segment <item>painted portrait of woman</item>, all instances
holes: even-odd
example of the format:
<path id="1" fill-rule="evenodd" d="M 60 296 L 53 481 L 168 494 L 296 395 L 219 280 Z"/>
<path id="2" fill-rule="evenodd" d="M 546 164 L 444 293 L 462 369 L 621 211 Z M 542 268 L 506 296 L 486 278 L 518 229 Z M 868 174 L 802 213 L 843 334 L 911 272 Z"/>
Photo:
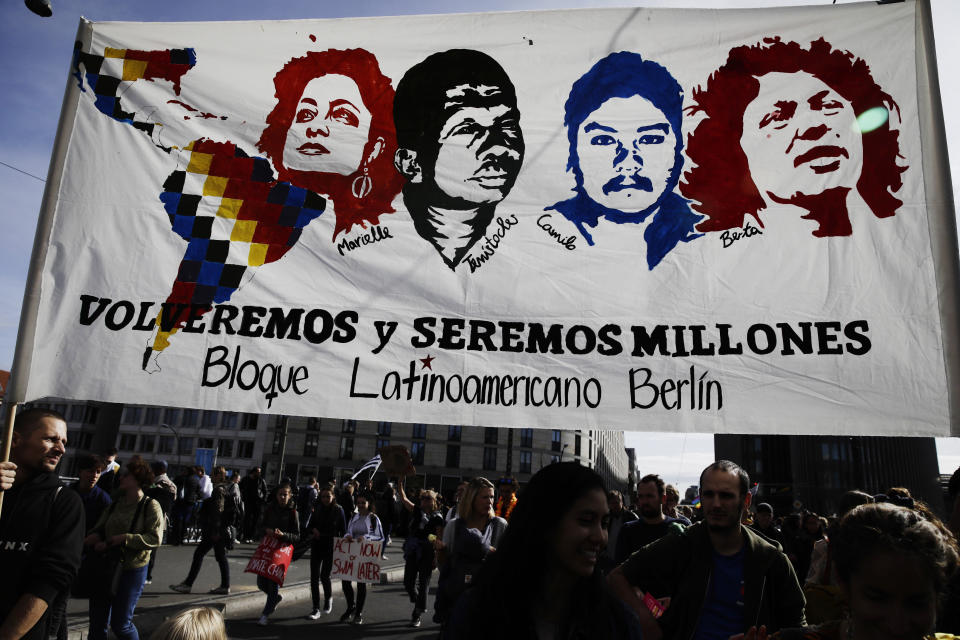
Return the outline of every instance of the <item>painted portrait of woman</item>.
<path id="1" fill-rule="evenodd" d="M 288 62 L 274 77 L 276 104 L 266 119 L 267 125 L 256 147 L 270 158 L 281 180 L 329 196 L 336 218 L 334 237 L 356 225 L 377 224 L 381 214 L 395 212 L 390 203 L 401 190 L 402 178 L 393 168 L 393 159 L 397 146 L 392 114 L 394 94 L 390 79 L 383 74 L 374 55 L 364 49 L 330 50 L 309 53 Z"/>

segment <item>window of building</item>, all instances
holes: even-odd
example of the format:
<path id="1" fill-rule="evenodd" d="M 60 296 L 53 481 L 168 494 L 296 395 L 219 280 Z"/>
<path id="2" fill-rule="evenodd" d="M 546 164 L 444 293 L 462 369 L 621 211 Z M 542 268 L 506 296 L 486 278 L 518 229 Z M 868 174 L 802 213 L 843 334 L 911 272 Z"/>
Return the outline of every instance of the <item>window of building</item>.
<path id="1" fill-rule="evenodd" d="M 185 427 L 195 427 L 198 422 L 198 410 L 192 409 L 184 409 L 182 413 L 182 418 L 181 425 Z"/>
<path id="2" fill-rule="evenodd" d="M 452 468 L 460 467 L 460 445 L 447 445 L 446 452 L 446 466 Z"/>
<path id="3" fill-rule="evenodd" d="M 519 469 L 521 473 L 530 473 L 532 465 L 532 451 L 521 451 L 519 457 L 520 460 L 519 465 Z"/>
<path id="4" fill-rule="evenodd" d="M 226 429 L 234 429 L 237 427 L 238 419 L 238 414 L 234 412 L 223 412 L 221 422 L 221 428 Z"/>
<path id="5" fill-rule="evenodd" d="M 198 439 L 197 448 L 210 449 L 214 448 L 214 438 L 208 438 L 204 437 Z"/>
<path id="6" fill-rule="evenodd" d="M 210 428 L 214 428 L 217 426 L 219 418 L 219 411 L 204 410 L 202 414 L 202 426 Z"/>
<path id="7" fill-rule="evenodd" d="M 253 441 L 245 440 L 241 440 L 237 442 L 237 457 L 248 459 L 253 458 L 254 446 Z"/>
<path id="8" fill-rule="evenodd" d="M 321 419 L 316 417 L 308 418 L 306 427 L 307 431 L 314 431 L 312 432 L 320 431 L 321 427 Z"/>
<path id="9" fill-rule="evenodd" d="M 462 427 L 459 425 L 448 425 L 448 441 L 460 441 L 462 433 Z"/>
<path id="10" fill-rule="evenodd" d="M 550 462 L 551 464 L 558 463 L 560 460 L 559 456 L 555 455 L 552 455 L 550 459 Z"/>
<path id="11" fill-rule="evenodd" d="M 146 425 L 154 425 L 158 424 L 160 415 L 160 409 L 156 407 L 149 407 L 145 409 L 145 412 L 143 424 Z"/>
<path id="12" fill-rule="evenodd" d="M 174 451 L 174 436 L 167 436 L 162 435 L 158 437 L 157 454 L 172 454 Z"/>
<path id="13" fill-rule="evenodd" d="M 274 433 L 271 450 L 272 454 L 276 455 L 280 454 L 283 442 L 283 435 L 281 431 L 277 430 Z"/>
<path id="14" fill-rule="evenodd" d="M 575 436 L 574 447 L 574 456 L 581 456 L 581 436 L 578 432 Z"/>
<path id="15" fill-rule="evenodd" d="M 426 434 L 427 428 L 426 424 L 420 423 L 413 424 L 412 438 L 417 439 L 426 439 Z"/>
<path id="16" fill-rule="evenodd" d="M 136 434 L 122 433 L 119 437 L 118 449 L 125 451 L 134 451 L 136 448 L 136 441 L 137 437 Z"/>
<path id="17" fill-rule="evenodd" d="M 485 447 L 483 451 L 483 470 L 495 470 L 497 466 L 497 447 Z"/>
<path id="18" fill-rule="evenodd" d="M 392 422 L 377 422 L 377 434 L 383 436 L 390 436 L 392 429 Z"/>
<path id="19" fill-rule="evenodd" d="M 425 442 L 415 441 L 411 445 L 411 457 L 413 464 L 420 465 L 424 464 L 425 448 Z"/>
<path id="20" fill-rule="evenodd" d="M 80 432 L 77 443 L 72 447 L 74 449 L 83 450 L 87 450 L 91 449 L 93 433 L 89 432 Z"/>
<path id="21" fill-rule="evenodd" d="M 494 444 L 494 445 L 498 443 L 498 429 L 496 428 L 487 427 L 484 431 L 484 443 L 487 444 Z"/>
<path id="22" fill-rule="evenodd" d="M 179 448 L 178 452 L 180 455 L 193 454 L 194 452 L 194 437 L 184 437 L 179 439 Z"/>
<path id="23" fill-rule="evenodd" d="M 175 408 L 165 408 L 163 414 L 163 422 L 168 425 L 174 426 L 178 424 L 179 420 L 180 410 Z"/>
<path id="24" fill-rule="evenodd" d="M 390 446 L 390 438 L 377 438 L 376 443 L 376 451 L 379 452 L 386 447 Z"/>
<path id="25" fill-rule="evenodd" d="M 356 420 L 348 420 L 344 419 L 342 425 L 342 433 L 356 433 Z"/>
<path id="26" fill-rule="evenodd" d="M 141 424 L 141 408 L 133 406 L 126 406 L 123 412 L 122 423 L 126 424 L 137 425 Z"/>
<path id="27" fill-rule="evenodd" d="M 243 415 L 241 426 L 241 430 L 256 430 L 258 423 L 259 414 L 252 414 L 248 413 Z"/>
<path id="28" fill-rule="evenodd" d="M 520 429 L 520 447 L 529 448 L 533 446 L 533 429 Z"/>
<path id="29" fill-rule="evenodd" d="M 562 434 L 561 430 L 552 430 L 551 435 L 551 451 L 562 451 L 561 434 Z"/>
<path id="30" fill-rule="evenodd" d="M 85 417 L 85 413 L 86 406 L 81 404 L 75 404 L 70 406 L 68 420 L 74 422 L 83 422 Z M 65 412 L 60 411 L 61 415 Z"/>
<path id="31" fill-rule="evenodd" d="M 228 458 L 233 456 L 234 441 L 229 439 L 219 439 L 217 453 L 218 458 Z"/>
<path id="32" fill-rule="evenodd" d="M 353 455 L 354 438 L 345 436 L 340 439 L 339 457 L 340 459 L 347 460 L 352 459 Z"/>
<path id="33" fill-rule="evenodd" d="M 152 453 L 154 452 L 156 436 L 152 435 L 140 435 L 140 444 L 139 451 L 143 453 Z"/>
<path id="34" fill-rule="evenodd" d="M 319 434 L 315 433 L 307 433 L 304 444 L 303 455 L 309 457 L 316 457 L 319 443 Z"/>

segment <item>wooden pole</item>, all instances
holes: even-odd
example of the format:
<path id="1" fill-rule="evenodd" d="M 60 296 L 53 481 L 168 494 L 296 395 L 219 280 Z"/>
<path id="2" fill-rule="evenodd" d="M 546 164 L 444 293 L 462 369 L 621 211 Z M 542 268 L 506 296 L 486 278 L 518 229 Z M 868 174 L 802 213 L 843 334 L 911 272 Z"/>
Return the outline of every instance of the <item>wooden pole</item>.
<path id="1" fill-rule="evenodd" d="M 17 406 L 17 403 L 7 403 L 7 413 L 4 428 L 3 453 L 3 462 L 8 462 L 10 458 L 13 430 Z M 2 515 L 3 500 L 5 492 L 0 491 L 0 515 Z"/>

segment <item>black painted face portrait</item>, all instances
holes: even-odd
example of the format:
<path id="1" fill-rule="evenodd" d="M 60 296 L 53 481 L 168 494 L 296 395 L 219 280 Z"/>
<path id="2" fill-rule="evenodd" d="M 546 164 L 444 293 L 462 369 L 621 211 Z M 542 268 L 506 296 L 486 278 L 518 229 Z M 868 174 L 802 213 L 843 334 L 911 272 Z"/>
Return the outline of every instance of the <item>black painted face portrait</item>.
<path id="1" fill-rule="evenodd" d="M 444 111 L 446 117 L 439 134 L 437 156 L 434 166 L 433 184 L 447 202 L 467 205 L 495 204 L 504 199 L 512 187 L 519 172 L 524 148 L 519 123 L 519 112 L 501 87 L 485 85 L 461 85 L 447 90 Z"/>
<path id="2" fill-rule="evenodd" d="M 397 168 L 413 184 L 423 185 L 417 191 L 423 201 L 414 204 L 431 205 L 452 209 L 465 209 L 497 204 L 505 198 L 514 184 L 522 163 L 524 148 L 514 87 L 498 63 L 484 53 L 470 50 L 451 50 L 432 55 L 408 71 L 398 85 L 394 108 L 394 116 L 400 150 L 397 155 Z"/>

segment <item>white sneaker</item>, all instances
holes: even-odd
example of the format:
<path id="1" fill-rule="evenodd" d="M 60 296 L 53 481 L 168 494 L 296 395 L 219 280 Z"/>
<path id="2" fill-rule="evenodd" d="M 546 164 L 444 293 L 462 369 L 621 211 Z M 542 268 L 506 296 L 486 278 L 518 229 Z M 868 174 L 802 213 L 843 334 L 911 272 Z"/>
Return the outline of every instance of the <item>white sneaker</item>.
<path id="1" fill-rule="evenodd" d="M 267 617 L 266 615 L 262 615 L 259 619 L 257 623 L 260 626 L 267 626 L 269 622 Z"/>
<path id="2" fill-rule="evenodd" d="M 322 613 L 320 609 L 314 609 L 310 614 L 306 616 L 306 619 L 311 620 L 315 620 L 319 619 L 322 615 Z"/>
<path id="3" fill-rule="evenodd" d="M 324 614 L 330 614 L 332 611 L 333 607 L 332 602 L 332 598 L 325 600 L 325 603 L 324 608 L 322 612 Z"/>

